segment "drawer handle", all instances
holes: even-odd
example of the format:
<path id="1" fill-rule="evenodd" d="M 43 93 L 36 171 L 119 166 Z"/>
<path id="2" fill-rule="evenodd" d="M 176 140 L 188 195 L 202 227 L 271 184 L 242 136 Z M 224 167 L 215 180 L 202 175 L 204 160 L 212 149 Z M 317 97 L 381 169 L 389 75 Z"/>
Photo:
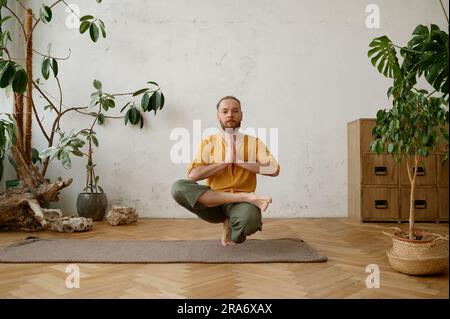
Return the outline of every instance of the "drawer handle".
<path id="1" fill-rule="evenodd" d="M 383 176 L 387 175 L 387 167 L 383 166 L 375 166 L 374 171 L 375 169 L 375 175 Z"/>
<path id="2" fill-rule="evenodd" d="M 414 205 L 415 208 L 422 209 L 426 209 L 427 205 L 426 200 L 415 200 Z"/>
<path id="3" fill-rule="evenodd" d="M 378 209 L 387 209 L 388 207 L 388 205 L 387 200 L 375 200 L 375 208 Z"/>
<path id="4" fill-rule="evenodd" d="M 423 167 L 418 167 L 417 170 L 417 176 L 424 176 L 425 174 L 425 168 Z M 414 166 L 413 171 L 413 175 L 414 173 L 416 168 Z"/>

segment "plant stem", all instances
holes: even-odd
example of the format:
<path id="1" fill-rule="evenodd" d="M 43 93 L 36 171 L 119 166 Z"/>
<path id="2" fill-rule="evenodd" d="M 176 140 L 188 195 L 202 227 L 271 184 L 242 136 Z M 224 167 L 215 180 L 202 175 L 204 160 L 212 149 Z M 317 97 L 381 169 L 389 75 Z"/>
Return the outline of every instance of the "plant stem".
<path id="1" fill-rule="evenodd" d="M 127 93 L 120 93 L 112 94 L 104 92 L 105 95 L 114 96 L 118 96 L 133 95 L 134 93 L 135 92 Z M 152 93 L 156 92 L 160 90 L 160 88 L 157 89 L 152 91 L 148 91 L 148 93 Z"/>
<path id="2" fill-rule="evenodd" d="M 33 111 L 31 99 L 32 99 L 32 59 L 32 52 L 33 40 L 31 28 L 32 26 L 32 9 L 27 9 L 26 13 L 25 28 L 28 40 L 26 44 L 26 70 L 28 78 L 27 87 L 26 111 L 25 114 L 25 126 L 24 139 L 25 137 L 24 146 L 24 155 L 26 162 L 30 165 L 32 165 L 31 161 L 32 153 L 32 115 Z"/>
<path id="3" fill-rule="evenodd" d="M 26 11 L 28 9 L 20 2 L 22 1 L 17 0 L 17 4 L 18 2 L 20 6 Z M 33 17 L 36 21 L 37 19 L 34 15 L 33 13 Z"/>
<path id="4" fill-rule="evenodd" d="M 114 94 L 104 93 L 112 96 L 120 96 L 131 95 L 135 93 L 133 92 L 129 93 L 120 93 Z"/>
<path id="5" fill-rule="evenodd" d="M 427 99 L 438 90 L 435 90 L 433 91 L 426 96 L 426 100 Z"/>
<path id="6" fill-rule="evenodd" d="M 62 91 L 59 79 L 58 77 L 55 77 L 56 79 L 59 91 L 60 98 L 59 101 L 59 113 L 60 111 L 61 115 L 65 113 L 61 113 L 62 111 L 62 100 L 63 98 Z M 59 123 L 61 121 L 58 121 L 57 129 L 59 129 L 60 128 Z"/>
<path id="7" fill-rule="evenodd" d="M 449 24 L 449 18 L 447 14 L 443 5 L 442 0 L 439 0 L 443 11 L 448 24 Z"/>
<path id="8" fill-rule="evenodd" d="M 104 115 L 104 118 L 109 118 L 118 119 L 126 117 L 124 116 L 108 116 Z M 95 115 L 88 113 L 76 110 L 78 113 L 91 116 L 97 116 L 99 115 Z"/>
<path id="9" fill-rule="evenodd" d="M 68 7 L 71 12 L 72 10 L 72 13 L 78 17 L 79 19 L 82 17 L 78 16 L 79 15 L 75 12 L 74 12 L 70 6 L 63 0 L 61 1 L 66 5 L 67 9 Z"/>
<path id="10" fill-rule="evenodd" d="M 40 128 L 48 142 L 50 141 L 50 139 L 45 130 L 41 122 L 41 121 L 38 116 L 38 113 L 35 106 L 33 99 L 30 99 L 32 104 L 33 112 Z"/>
<path id="11" fill-rule="evenodd" d="M 32 28 L 31 33 L 33 32 L 37 25 L 41 20 L 40 17 L 34 24 Z M 57 0 L 57 1 L 48 7 L 52 8 L 60 2 L 63 0 Z M 27 36 L 26 41 L 27 44 L 29 40 L 29 39 Z"/>
<path id="12" fill-rule="evenodd" d="M 3 7 L 7 9 L 16 19 L 18 21 L 21 28 L 23 32 L 25 38 L 27 38 L 26 32 L 24 26 L 21 21 L 19 17 L 7 6 L 4 5 Z"/>
<path id="13" fill-rule="evenodd" d="M 411 180 L 411 175 L 410 170 L 409 161 L 407 161 L 407 165 L 408 175 L 410 179 L 411 184 L 410 203 L 410 207 L 409 226 L 409 239 L 411 240 L 415 238 L 414 231 L 414 224 L 415 202 L 415 188 L 416 184 L 417 168 L 418 162 L 420 157 L 418 158 L 416 153 L 414 156 L 414 171 L 412 179 Z"/>
<path id="14" fill-rule="evenodd" d="M 69 53 L 67 57 L 61 58 L 59 57 L 51 56 L 48 54 L 44 54 L 34 49 L 33 50 L 34 52 L 43 57 L 47 57 L 57 60 L 68 60 L 70 58 L 71 52 L 70 47 L 69 49 Z"/>
<path id="15" fill-rule="evenodd" d="M 50 101 L 50 100 L 40 87 L 33 81 L 33 84 L 34 86 L 47 101 L 52 107 L 55 112 L 59 115 L 60 113 L 53 103 L 53 102 Z"/>
<path id="16" fill-rule="evenodd" d="M 93 127 L 94 127 L 99 115 L 101 112 L 101 106 L 99 103 L 99 109 L 95 118 L 89 130 L 89 134 L 88 153 L 87 177 L 87 181 L 86 188 L 90 188 L 91 192 L 93 192 L 93 188 L 92 186 L 95 181 L 94 176 L 93 169 L 92 152 L 93 154 L 92 147 L 92 137 Z"/>
<path id="17" fill-rule="evenodd" d="M 424 54 L 423 52 L 414 50 L 404 47 L 393 44 L 391 44 L 395 47 L 406 50 L 407 51 L 420 54 Z"/>
<path id="18" fill-rule="evenodd" d="M 77 109 L 75 108 L 69 108 L 71 109 L 67 109 L 61 113 L 58 113 L 58 114 L 53 123 L 51 133 L 49 142 L 48 146 L 50 147 L 54 144 L 53 143 L 54 134 L 56 130 L 56 126 L 59 125 L 60 118 L 66 113 L 72 110 Z M 47 157 L 44 162 L 41 175 L 45 176 L 46 171 L 48 167 L 49 161 L 49 157 Z"/>

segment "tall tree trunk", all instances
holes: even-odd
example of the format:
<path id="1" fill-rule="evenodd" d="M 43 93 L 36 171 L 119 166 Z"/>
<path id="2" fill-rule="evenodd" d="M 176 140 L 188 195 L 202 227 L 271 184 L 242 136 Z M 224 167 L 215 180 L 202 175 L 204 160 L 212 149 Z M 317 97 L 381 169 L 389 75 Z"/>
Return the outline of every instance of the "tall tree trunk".
<path id="1" fill-rule="evenodd" d="M 23 95 L 17 94 L 19 93 L 14 93 L 14 99 L 15 97 L 14 106 L 14 110 L 13 115 L 17 124 L 17 129 L 18 133 L 17 140 L 17 145 L 19 149 L 23 151 Z"/>
<path id="2" fill-rule="evenodd" d="M 32 11 L 29 7 L 26 14 L 25 28 L 28 41 L 26 45 L 26 70 L 28 78 L 27 89 L 26 103 L 25 124 L 25 130 L 24 134 L 25 139 L 24 144 L 24 155 L 25 161 L 29 164 L 31 164 L 31 153 L 32 123 L 32 72 L 32 15 Z"/>
<path id="3" fill-rule="evenodd" d="M 409 225 L 409 239 L 415 239 L 414 230 L 414 225 L 415 217 L 414 219 L 415 211 L 415 200 L 416 180 L 418 164 L 420 157 L 418 157 L 416 153 L 414 157 L 413 171 L 413 175 L 411 176 L 410 170 L 409 161 L 407 161 L 407 165 L 408 175 L 410 182 L 411 185 L 410 200 Z"/>
<path id="4" fill-rule="evenodd" d="M 14 105 L 13 116 L 17 124 L 17 145 L 19 152 L 23 153 L 24 148 L 23 145 L 23 139 L 24 141 L 23 134 L 23 95 L 16 93 L 14 93 Z M 20 177 L 19 173 L 16 169 L 16 174 L 18 180 Z"/>

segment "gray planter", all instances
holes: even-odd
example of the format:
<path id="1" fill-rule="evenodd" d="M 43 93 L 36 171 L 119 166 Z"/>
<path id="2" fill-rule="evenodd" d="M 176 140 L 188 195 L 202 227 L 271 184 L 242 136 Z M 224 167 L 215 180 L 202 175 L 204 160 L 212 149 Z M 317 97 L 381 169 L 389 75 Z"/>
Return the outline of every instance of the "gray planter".
<path id="1" fill-rule="evenodd" d="M 105 193 L 79 193 L 77 200 L 77 211 L 79 216 L 82 217 L 91 218 L 95 221 L 101 221 L 104 217 L 106 212 L 107 206 L 107 197 Z"/>

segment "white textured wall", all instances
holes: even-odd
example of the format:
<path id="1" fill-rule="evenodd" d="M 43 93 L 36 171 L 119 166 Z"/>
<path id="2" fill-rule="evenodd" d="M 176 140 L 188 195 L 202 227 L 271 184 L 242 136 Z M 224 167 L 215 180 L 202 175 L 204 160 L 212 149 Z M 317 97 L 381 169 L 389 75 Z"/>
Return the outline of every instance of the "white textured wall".
<path id="1" fill-rule="evenodd" d="M 386 104 L 386 90 L 390 83 L 375 70 L 367 57 L 368 45 L 372 38 L 386 34 L 396 43 L 405 44 L 416 25 L 434 23 L 443 28 L 446 22 L 438 1 L 410 0 L 385 1 L 277 0 L 174 0 L 133 1 L 106 0 L 101 4 L 88 0 L 76 2 L 82 15 L 90 13 L 103 19 L 107 26 L 107 37 L 94 44 L 85 36 L 63 26 L 67 14 L 62 6 L 54 10 L 55 19 L 50 25 L 39 25 L 34 39 L 35 47 L 44 53 L 48 42 L 52 42 L 54 55 L 65 56 L 69 47 L 72 51 L 70 60 L 59 63 L 65 106 L 88 104 L 92 79 L 99 79 L 109 92 L 127 92 L 140 88 L 148 79 L 159 82 L 166 97 L 166 107 L 156 117 L 147 113 L 145 130 L 123 126 L 122 121 L 108 121 L 105 127 L 97 129 L 101 147 L 94 154 L 98 173 L 111 204 L 119 203 L 135 206 L 142 217 L 193 217 L 190 213 L 177 205 L 170 196 L 170 184 L 177 179 L 185 177 L 187 164 L 174 164 L 169 160 L 170 149 L 176 142 L 168 138 L 175 127 L 184 127 L 192 131 L 193 119 L 202 119 L 202 128 L 217 127 L 214 104 L 221 96 L 233 94 L 242 100 L 244 115 L 243 127 L 264 128 L 278 128 L 278 151 L 281 173 L 277 178 L 258 176 L 257 193 L 273 196 L 273 204 L 265 214 L 270 217 L 346 217 L 347 196 L 346 122 L 363 117 L 374 117 L 377 110 Z M 59 203 L 54 203 L 53 207 L 60 207 L 68 214 L 75 214 L 77 194 L 83 189 L 85 161 L 75 158 L 72 170 L 66 172 L 58 162 L 51 163 L 49 177 L 75 178 L 72 186 L 63 192 Z M 365 27 L 366 6 L 371 3 L 380 5 L 380 29 L 369 29 Z M 79 129 L 87 126 L 87 120 L 75 115 L 62 121 L 63 127 Z M 41 149 L 45 144 L 35 126 L 34 146 Z M 48 91 L 57 96 L 56 84 L 50 81 L 46 86 Z M 39 71 L 41 58 L 35 55 L 35 76 Z M 2 110 L 6 106 L 2 92 Z M 14 175 L 8 170 L 6 178 Z M 45 105 L 41 99 L 38 104 Z"/>

